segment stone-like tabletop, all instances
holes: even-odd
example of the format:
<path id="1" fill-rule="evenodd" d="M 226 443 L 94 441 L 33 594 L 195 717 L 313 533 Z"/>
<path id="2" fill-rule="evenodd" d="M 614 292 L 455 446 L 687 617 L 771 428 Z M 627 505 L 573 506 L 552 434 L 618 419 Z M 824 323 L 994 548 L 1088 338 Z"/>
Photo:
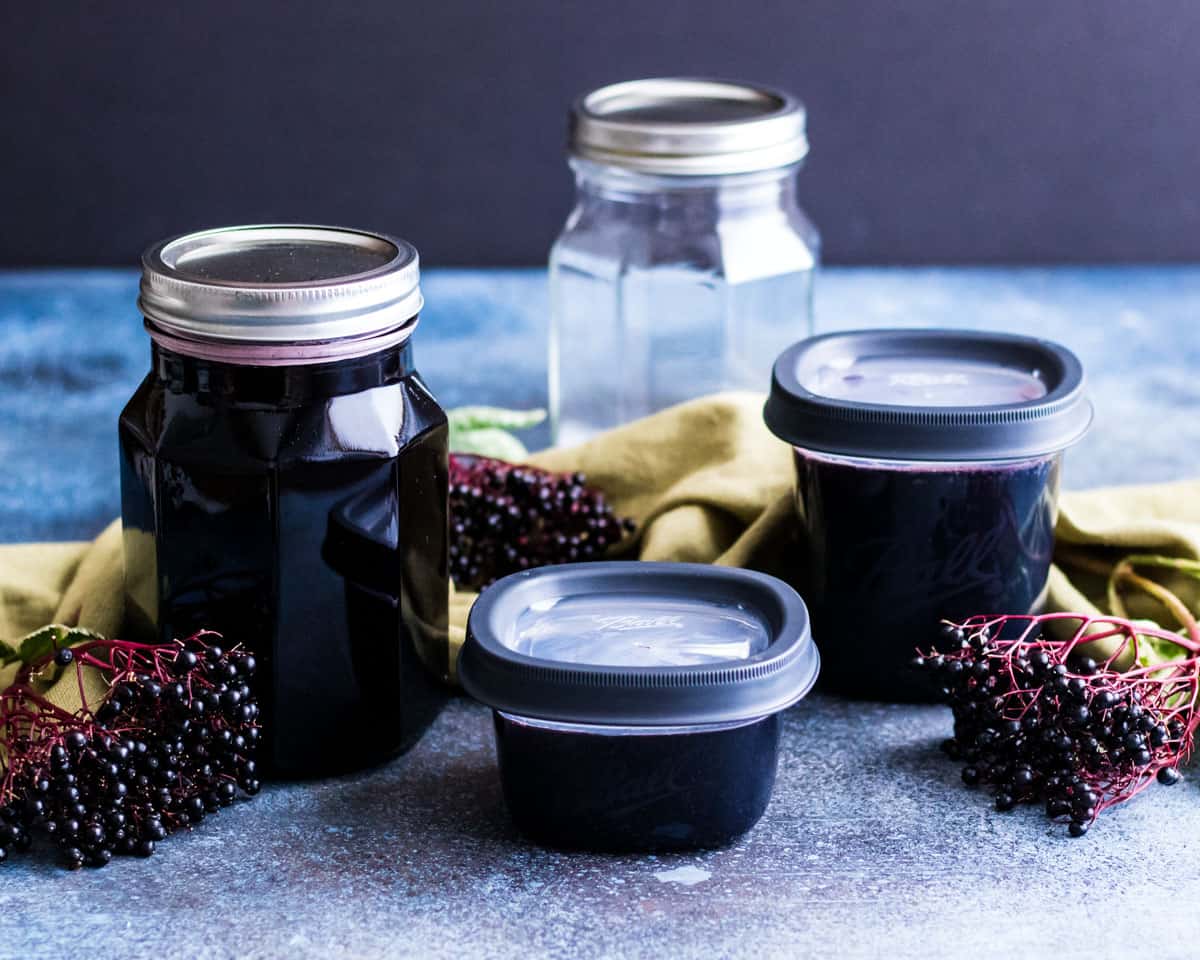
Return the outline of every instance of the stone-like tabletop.
<path id="1" fill-rule="evenodd" d="M 944 708 L 853 703 L 815 694 L 787 714 L 777 789 L 761 825 L 730 849 L 689 855 L 601 856 L 545 851 L 525 845 L 508 826 L 496 778 L 488 712 L 464 699 L 453 701 L 416 749 L 380 770 L 319 782 L 278 784 L 162 845 L 154 857 L 69 874 L 40 858 L 18 858 L 0 868 L 0 957 L 231 958 L 454 957 L 942 957 L 1170 957 L 1192 955 L 1200 928 L 1200 775 L 1105 814 L 1086 839 L 1072 840 L 1032 808 L 1003 816 L 958 782 L 958 769 L 935 749 L 950 725 Z M 1192 475 L 1200 438 L 1200 269 L 1195 268 L 967 270 L 835 269 L 823 273 L 817 295 L 819 328 L 928 325 L 992 328 L 1048 336 L 1074 347 L 1087 369 L 1097 409 L 1096 429 L 1067 457 L 1067 487 L 1166 480 Z M 115 438 L 116 414 L 146 370 L 148 347 L 134 306 L 136 276 L 127 270 L 0 272 L 0 541 L 93 536 L 118 511 Z M 446 407 L 479 401 L 521 407 L 545 403 L 545 284 L 541 271 L 428 271 L 417 365 Z"/>

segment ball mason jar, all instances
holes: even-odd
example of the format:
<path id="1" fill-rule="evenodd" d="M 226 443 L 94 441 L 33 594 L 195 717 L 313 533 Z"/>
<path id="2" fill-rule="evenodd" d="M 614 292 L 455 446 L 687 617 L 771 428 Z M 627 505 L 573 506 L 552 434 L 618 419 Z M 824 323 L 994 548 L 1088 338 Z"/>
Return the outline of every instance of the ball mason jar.
<path id="1" fill-rule="evenodd" d="M 867 330 L 819 336 L 791 347 L 778 358 L 765 413 L 767 427 L 793 447 L 795 467 L 795 545 L 788 574 L 808 604 L 824 660 L 823 685 L 846 695 L 892 701 L 934 699 L 936 687 L 908 666 L 916 651 L 938 645 L 941 620 L 961 621 L 973 615 L 1038 613 L 1044 604 L 1053 549 L 1062 456 L 1087 430 L 1093 417 L 1079 360 L 1063 346 L 1029 337 L 950 330 Z"/>
<path id="2" fill-rule="evenodd" d="M 263 735 L 260 760 L 275 773 L 308 775 L 350 769 L 382 761 L 415 742 L 443 703 L 442 685 L 434 675 L 448 673 L 447 428 L 445 416 L 415 370 L 411 340 L 421 305 L 417 251 L 401 240 L 362 231 L 287 225 L 215 229 L 164 241 L 145 253 L 139 302 L 151 340 L 151 370 L 120 416 L 119 433 L 128 629 L 147 638 L 170 640 L 207 627 L 256 654 Z"/>
<path id="3" fill-rule="evenodd" d="M 647 79 L 603 87 L 578 99 L 571 114 L 570 161 L 577 184 L 576 204 L 550 255 L 551 329 L 549 351 L 549 393 L 554 441 L 567 444 L 682 401 L 727 389 L 762 389 L 775 358 L 787 345 L 811 333 L 813 282 L 819 256 L 819 234 L 797 204 L 795 176 L 808 149 L 804 105 L 784 92 L 713 80 Z"/>

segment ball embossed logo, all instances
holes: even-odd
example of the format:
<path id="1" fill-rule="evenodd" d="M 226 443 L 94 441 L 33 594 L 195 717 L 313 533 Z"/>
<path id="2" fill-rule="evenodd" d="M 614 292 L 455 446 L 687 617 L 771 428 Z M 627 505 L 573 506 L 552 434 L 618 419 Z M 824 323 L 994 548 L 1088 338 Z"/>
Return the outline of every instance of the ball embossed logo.
<path id="1" fill-rule="evenodd" d="M 680 615 L 639 616 L 635 615 L 597 615 L 592 617 L 593 622 L 602 630 L 617 632 L 640 630 L 675 629 L 682 629 L 684 625 Z"/>

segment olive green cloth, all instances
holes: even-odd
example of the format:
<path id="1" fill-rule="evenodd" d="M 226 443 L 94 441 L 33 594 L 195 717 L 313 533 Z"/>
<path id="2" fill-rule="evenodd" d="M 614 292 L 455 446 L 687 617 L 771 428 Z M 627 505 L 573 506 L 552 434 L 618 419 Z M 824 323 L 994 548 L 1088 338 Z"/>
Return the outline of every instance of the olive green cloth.
<path id="1" fill-rule="evenodd" d="M 1150 554 L 1200 560 L 1200 479 L 1161 484 L 1104 488 L 1064 493 L 1056 530 L 1056 565 L 1050 570 L 1050 606 L 1055 610 L 1093 614 L 1112 613 L 1105 599 L 1106 577 L 1087 568 L 1093 566 L 1108 566 L 1131 554 Z M 1144 572 L 1176 594 L 1192 612 L 1200 612 L 1200 584 L 1195 577 L 1160 569 L 1148 569 Z M 1152 619 L 1171 630 L 1180 626 L 1157 601 L 1141 591 L 1126 591 L 1122 595 L 1130 617 Z"/>
<path id="2" fill-rule="evenodd" d="M 626 552 L 645 560 L 676 560 L 750 566 L 782 573 L 783 551 L 791 534 L 791 450 L 767 431 L 761 419 L 762 396 L 751 394 L 726 394 L 693 401 L 611 431 L 575 448 L 548 450 L 530 457 L 531 464 L 552 470 L 585 472 L 589 483 L 605 491 L 616 510 L 637 520 L 639 530 Z M 0 545 L 0 637 L 12 639 L 49 622 L 86 626 L 108 636 L 119 632 L 122 614 L 120 531 L 116 522 L 92 542 Z M 1088 551 L 1099 559 L 1139 550 L 1200 558 L 1200 480 L 1166 485 L 1101 489 L 1063 494 L 1058 529 L 1060 549 Z M 1076 573 L 1073 582 L 1057 566 L 1051 574 L 1051 607 L 1089 612 L 1103 607 L 1103 581 L 1094 575 Z M 457 593 L 451 598 L 451 665 L 460 642 L 473 594 Z"/>

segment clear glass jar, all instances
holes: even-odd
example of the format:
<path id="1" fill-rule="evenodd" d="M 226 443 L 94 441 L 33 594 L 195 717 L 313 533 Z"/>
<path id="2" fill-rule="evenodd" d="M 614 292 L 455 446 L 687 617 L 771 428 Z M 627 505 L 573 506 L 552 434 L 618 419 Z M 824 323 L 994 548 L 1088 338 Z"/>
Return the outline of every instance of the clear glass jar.
<path id="1" fill-rule="evenodd" d="M 574 443 L 602 430 L 701 395 L 732 389 L 765 390 L 773 360 L 787 345 L 811 333 L 813 281 L 819 257 L 819 233 L 797 204 L 795 178 L 807 149 L 803 106 L 785 94 L 735 84 L 694 80 L 645 80 L 603 88 L 584 97 L 574 106 L 571 165 L 576 175 L 577 203 L 550 255 L 551 323 L 549 370 L 552 427 L 556 443 Z"/>

